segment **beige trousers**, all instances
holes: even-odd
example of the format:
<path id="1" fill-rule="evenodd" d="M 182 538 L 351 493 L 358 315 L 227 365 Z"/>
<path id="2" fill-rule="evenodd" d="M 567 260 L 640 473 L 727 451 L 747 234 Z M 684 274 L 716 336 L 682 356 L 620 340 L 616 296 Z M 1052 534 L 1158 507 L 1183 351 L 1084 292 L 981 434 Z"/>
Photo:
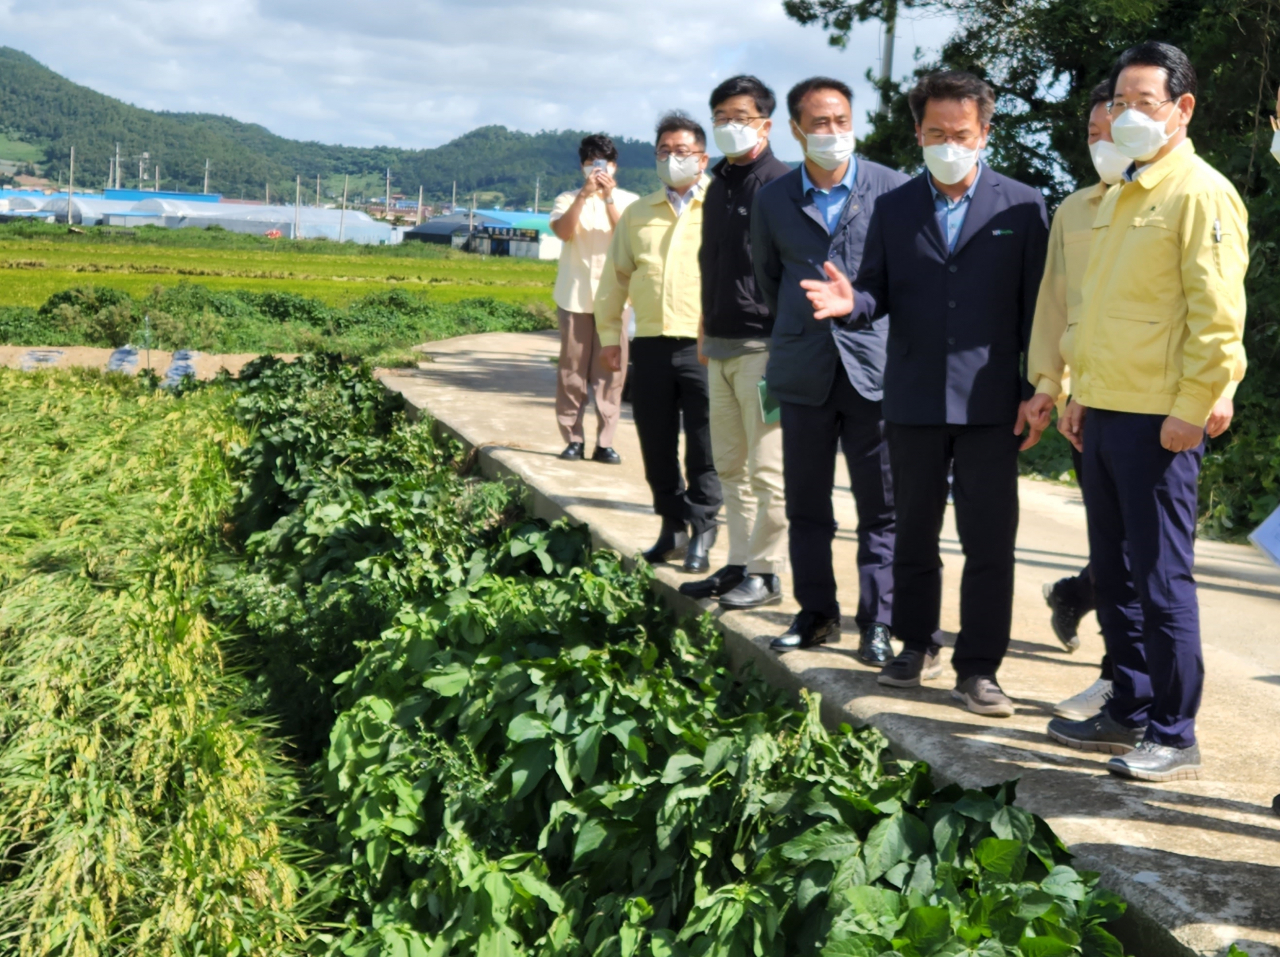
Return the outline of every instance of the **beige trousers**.
<path id="1" fill-rule="evenodd" d="M 555 405 L 557 420 L 564 442 L 585 442 L 584 421 L 589 391 L 594 399 L 598 424 L 597 447 L 611 448 L 618 421 L 628 358 L 628 343 L 624 334 L 620 344 L 622 349 L 622 368 L 618 373 L 604 368 L 600 356 L 602 348 L 592 313 L 571 312 L 557 308 L 561 347 L 559 356 Z"/>
<path id="2" fill-rule="evenodd" d="M 785 498 L 782 462 L 782 431 L 779 423 L 764 424 L 757 390 L 767 364 L 768 352 L 758 352 L 726 360 L 708 360 L 711 439 L 714 463 L 722 486 L 729 541 L 729 565 L 745 565 L 749 574 L 783 574 L 787 563 Z"/>

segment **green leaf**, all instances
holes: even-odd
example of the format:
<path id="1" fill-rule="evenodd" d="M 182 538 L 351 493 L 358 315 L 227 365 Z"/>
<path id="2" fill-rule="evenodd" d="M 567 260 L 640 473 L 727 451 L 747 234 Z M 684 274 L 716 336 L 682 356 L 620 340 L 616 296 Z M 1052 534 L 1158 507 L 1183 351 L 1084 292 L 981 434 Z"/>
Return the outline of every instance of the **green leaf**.
<path id="1" fill-rule="evenodd" d="M 917 906 L 910 910 L 893 944 L 897 947 L 900 941 L 911 943 L 915 950 L 922 954 L 930 954 L 952 936 L 950 914 L 947 908 L 935 906 Z"/>
<path id="2" fill-rule="evenodd" d="M 862 843 L 854 832 L 848 828 L 829 822 L 822 822 L 780 846 L 777 851 L 784 857 L 795 862 L 826 861 L 838 863 L 849 857 L 856 855 Z"/>
<path id="3" fill-rule="evenodd" d="M 1024 957 L 1070 957 L 1077 952 L 1075 947 L 1063 940 L 1052 937 L 1024 937 L 1019 943 L 1019 947 Z"/>
<path id="4" fill-rule="evenodd" d="M 602 725 L 594 724 L 578 736 L 575 741 L 575 749 L 577 757 L 579 775 L 583 782 L 589 785 L 593 780 L 596 774 L 599 749 L 603 734 Z"/>
<path id="5" fill-rule="evenodd" d="M 992 831 L 995 836 L 1002 839 L 1014 840 L 1024 843 L 1029 843 L 1035 833 L 1035 822 L 1033 817 L 1029 812 L 1010 805 L 1006 805 L 999 808 L 991 820 Z"/>
<path id="6" fill-rule="evenodd" d="M 460 664 L 454 663 L 430 673 L 423 682 L 424 687 L 444 697 L 453 697 L 461 693 L 467 686 L 470 680 L 470 674 L 467 668 Z"/>
<path id="7" fill-rule="evenodd" d="M 677 784 L 690 774 L 694 768 L 702 767 L 704 763 L 703 759 L 687 752 L 677 752 L 669 758 L 660 780 L 664 784 Z"/>
<path id="8" fill-rule="evenodd" d="M 549 737 L 552 733 L 549 722 L 545 716 L 535 711 L 526 711 L 516 716 L 509 724 L 507 730 L 507 738 L 513 742 L 517 743 Z"/>
<path id="9" fill-rule="evenodd" d="M 1074 901 L 1083 901 L 1086 895 L 1086 891 L 1078 873 L 1071 867 L 1064 865 L 1057 865 L 1043 880 L 1040 885 L 1041 890 L 1057 898 Z"/>
<path id="10" fill-rule="evenodd" d="M 978 791 L 969 790 L 953 806 L 953 810 L 959 814 L 972 819 L 984 822 L 991 822 L 998 810 L 996 802 L 989 796 Z"/>
<path id="11" fill-rule="evenodd" d="M 573 863 L 575 868 L 583 858 L 603 845 L 608 836 L 608 830 L 604 823 L 597 819 L 591 817 L 578 830 L 574 848 Z"/>
<path id="12" fill-rule="evenodd" d="M 869 834 L 863 849 L 863 857 L 867 865 L 867 879 L 873 882 L 900 861 L 915 857 L 926 852 L 929 844 L 929 833 L 924 823 L 913 815 L 901 810 L 892 816 L 878 822 Z"/>
<path id="13" fill-rule="evenodd" d="M 1023 852 L 1023 845 L 1019 842 L 991 837 L 983 840 L 974 848 L 974 857 L 978 864 L 986 870 L 1005 878 L 1011 878 Z"/>
<path id="14" fill-rule="evenodd" d="M 830 941 L 820 951 L 821 957 L 880 957 L 892 950 L 892 944 L 884 938 L 877 935 L 865 934 L 857 934 Z"/>
<path id="15" fill-rule="evenodd" d="M 1121 944 L 1110 932 L 1098 925 L 1093 925 L 1085 929 L 1082 942 L 1082 951 L 1083 957 L 1124 957 L 1124 950 Z M 1242 957 L 1249 956 L 1235 949 L 1234 953 Z M 1231 952 L 1226 957 L 1232 957 Z"/>
<path id="16" fill-rule="evenodd" d="M 530 794 L 554 764 L 554 757 L 552 748 L 543 742 L 527 743 L 521 747 L 512 766 L 511 776 L 512 784 L 512 800 L 519 800 Z"/>

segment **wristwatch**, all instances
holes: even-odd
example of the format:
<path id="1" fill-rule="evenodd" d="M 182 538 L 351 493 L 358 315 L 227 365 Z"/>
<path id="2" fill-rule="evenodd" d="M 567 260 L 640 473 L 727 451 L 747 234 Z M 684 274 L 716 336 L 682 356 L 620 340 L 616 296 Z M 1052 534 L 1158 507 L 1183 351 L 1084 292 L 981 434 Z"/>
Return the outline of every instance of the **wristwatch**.
<path id="1" fill-rule="evenodd" d="M 610 206 L 615 205 L 614 198 L 610 195 L 604 199 L 605 204 Z"/>

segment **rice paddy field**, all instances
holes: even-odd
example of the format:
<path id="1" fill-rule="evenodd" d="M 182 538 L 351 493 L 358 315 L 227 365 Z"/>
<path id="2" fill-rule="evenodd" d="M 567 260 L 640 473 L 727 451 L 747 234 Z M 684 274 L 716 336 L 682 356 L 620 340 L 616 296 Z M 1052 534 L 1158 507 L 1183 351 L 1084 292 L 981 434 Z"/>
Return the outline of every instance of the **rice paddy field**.
<path id="1" fill-rule="evenodd" d="M 432 245 L 414 243 L 395 247 L 368 247 L 312 241 L 269 240 L 263 237 L 193 229 L 171 231 L 152 226 L 133 230 L 88 227 L 81 233 L 70 233 L 64 225 L 13 223 L 0 225 L 0 306 L 38 307 L 59 291 L 88 284 L 106 286 L 139 298 L 159 287 L 172 287 L 185 280 L 219 292 L 242 290 L 302 295 L 339 308 L 378 292 L 398 288 L 443 303 L 476 298 L 550 308 L 556 263 L 500 257 L 482 257 Z"/>

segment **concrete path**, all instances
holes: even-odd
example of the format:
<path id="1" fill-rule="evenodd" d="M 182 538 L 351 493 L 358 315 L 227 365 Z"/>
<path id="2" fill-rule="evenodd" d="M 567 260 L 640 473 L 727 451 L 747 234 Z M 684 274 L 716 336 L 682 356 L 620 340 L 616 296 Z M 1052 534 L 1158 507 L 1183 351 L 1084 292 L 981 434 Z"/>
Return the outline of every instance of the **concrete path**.
<path id="1" fill-rule="evenodd" d="M 1208 678 L 1199 728 L 1205 760 L 1204 781 L 1151 785 L 1124 783 L 1104 772 L 1104 759 L 1054 745 L 1043 732 L 1053 704 L 1094 681 L 1103 648 L 1092 615 L 1084 624 L 1080 651 L 1068 655 L 1051 634 L 1041 584 L 1078 570 L 1085 561 L 1084 514 L 1077 490 L 1023 479 L 1012 647 L 1000 680 L 1019 707 L 1015 718 L 1000 720 L 971 715 L 951 702 L 952 673 L 918 691 L 896 693 L 875 683 L 875 672 L 853 658 L 858 636 L 849 629 L 839 644 L 778 657 L 766 648 L 768 639 L 784 630 L 796 608 L 792 602 L 761 611 L 717 614 L 734 657 L 754 659 L 771 681 L 790 687 L 804 686 L 822 692 L 830 719 L 877 725 L 900 754 L 929 761 L 939 778 L 974 786 L 1020 777 L 1019 799 L 1047 819 L 1078 856 L 1077 866 L 1101 872 L 1105 883 L 1133 904 L 1122 930 L 1128 946 L 1141 954 L 1221 954 L 1235 941 L 1253 957 L 1280 957 L 1280 820 L 1269 810 L 1280 776 L 1280 573 L 1251 548 L 1204 541 L 1199 548 L 1199 579 Z M 499 333 L 458 338 L 426 346 L 420 369 L 387 372 L 385 382 L 480 453 L 487 473 L 517 476 L 531 488 L 540 514 L 589 522 L 598 543 L 631 556 L 653 543 L 661 524 L 651 510 L 633 425 L 627 416 L 615 441 L 623 466 L 562 462 L 553 406 L 556 336 Z M 855 514 L 844 471 L 837 476 L 836 572 L 846 610 L 856 607 Z M 963 556 L 949 515 L 944 535 L 944 629 L 957 630 L 958 578 Z M 686 576 L 670 566 L 658 569 L 659 588 L 682 613 L 699 608 L 673 591 Z M 723 534 L 711 560 L 716 568 L 726 560 Z M 588 453 L 595 429 L 588 421 Z"/>

